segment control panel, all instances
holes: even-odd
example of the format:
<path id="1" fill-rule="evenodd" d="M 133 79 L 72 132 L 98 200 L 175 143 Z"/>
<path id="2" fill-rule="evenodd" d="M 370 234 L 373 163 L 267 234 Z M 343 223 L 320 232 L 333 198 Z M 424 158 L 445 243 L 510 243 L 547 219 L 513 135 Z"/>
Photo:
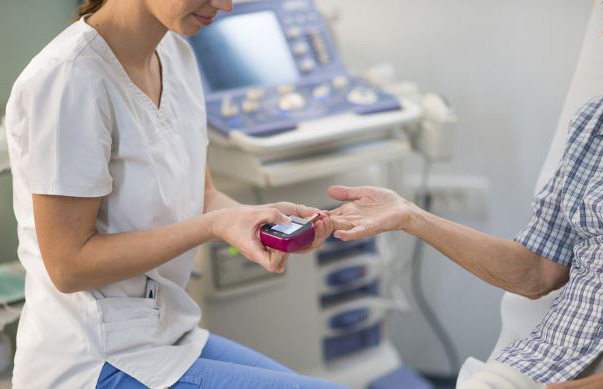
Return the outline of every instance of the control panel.
<path id="1" fill-rule="evenodd" d="M 256 137 L 268 136 L 296 129 L 301 122 L 312 120 L 349 112 L 366 115 L 402 109 L 398 99 L 363 80 L 350 74 L 339 59 L 327 26 L 322 17 L 311 0 L 261 0 L 238 4 L 233 12 L 218 15 L 212 24 L 189 40 L 196 54 L 206 94 L 208 121 L 211 127 L 225 135 L 234 130 Z"/>

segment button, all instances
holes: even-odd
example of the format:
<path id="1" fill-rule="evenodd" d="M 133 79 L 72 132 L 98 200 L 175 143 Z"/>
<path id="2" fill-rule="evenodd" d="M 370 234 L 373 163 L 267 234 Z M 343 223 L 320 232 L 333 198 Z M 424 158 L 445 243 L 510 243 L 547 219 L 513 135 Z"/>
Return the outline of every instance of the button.
<path id="1" fill-rule="evenodd" d="M 300 56 L 304 55 L 305 54 L 309 51 L 309 47 L 307 43 L 305 42 L 299 42 L 293 46 L 293 51 L 295 55 Z"/>
<path id="2" fill-rule="evenodd" d="M 222 101 L 221 110 L 221 115 L 226 118 L 236 116 L 239 112 L 237 105 L 231 100 L 233 99 L 229 97 L 225 97 Z"/>
<path id="3" fill-rule="evenodd" d="M 279 85 L 277 88 L 279 94 L 282 95 L 288 94 L 294 91 L 295 91 L 295 86 L 291 84 L 281 84 L 283 85 Z"/>
<path id="4" fill-rule="evenodd" d="M 288 39 L 295 39 L 299 38 L 302 34 L 302 31 L 300 27 L 296 26 L 289 28 L 286 33 Z"/>
<path id="5" fill-rule="evenodd" d="M 313 96 L 316 98 L 322 98 L 326 97 L 330 95 L 331 89 L 329 85 L 321 85 L 316 87 L 313 91 Z"/>
<path id="6" fill-rule="evenodd" d="M 365 87 L 355 87 L 347 96 L 348 101 L 354 104 L 363 105 L 367 105 L 375 103 L 378 99 L 377 93 L 372 89 Z"/>
<path id="7" fill-rule="evenodd" d="M 306 102 L 305 98 L 301 95 L 297 93 L 290 93 L 281 97 L 279 101 L 279 108 L 284 111 L 290 111 L 302 109 L 305 106 Z"/>
<path id="8" fill-rule="evenodd" d="M 258 100 L 264 97 L 265 93 L 263 89 L 255 88 L 251 88 L 246 91 L 246 95 L 247 99 L 254 100 Z"/>
<path id="9" fill-rule="evenodd" d="M 304 72 L 308 73 L 315 69 L 316 65 L 316 62 L 311 58 L 307 58 L 303 60 L 300 65 L 300 69 Z"/>
<path id="10" fill-rule="evenodd" d="M 241 121 L 240 117 L 236 116 L 235 116 L 227 119 L 227 125 L 230 127 L 238 127 L 241 125 Z"/>
<path id="11" fill-rule="evenodd" d="M 347 77 L 345 76 L 337 76 L 333 79 L 332 83 L 335 89 L 342 89 L 348 86 L 349 85 L 349 81 Z"/>
<path id="12" fill-rule="evenodd" d="M 260 103 L 256 100 L 246 99 L 242 104 L 242 108 L 243 112 L 248 113 L 253 113 L 258 111 L 260 107 Z"/>

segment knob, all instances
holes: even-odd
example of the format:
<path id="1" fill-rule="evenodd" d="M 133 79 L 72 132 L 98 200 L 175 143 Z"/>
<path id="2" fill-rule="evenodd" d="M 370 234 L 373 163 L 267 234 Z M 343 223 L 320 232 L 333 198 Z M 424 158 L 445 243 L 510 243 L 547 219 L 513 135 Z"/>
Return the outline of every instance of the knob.
<path id="1" fill-rule="evenodd" d="M 259 101 L 250 99 L 246 99 L 242 104 L 242 108 L 243 112 L 248 113 L 253 113 L 258 111 L 260 107 Z"/>
<path id="2" fill-rule="evenodd" d="M 349 85 L 349 81 L 347 77 L 345 76 L 336 76 L 333 80 L 333 86 L 337 89 L 342 89 L 348 86 Z"/>
<path id="3" fill-rule="evenodd" d="M 231 97 L 226 97 L 222 100 L 221 109 L 221 115 L 226 118 L 232 117 L 237 115 L 239 112 L 237 105 L 233 102 Z"/>
<path id="4" fill-rule="evenodd" d="M 284 95 L 280 98 L 279 103 L 279 108 L 284 111 L 290 111 L 302 109 L 305 106 L 306 102 L 305 98 L 301 94 L 295 93 L 291 93 Z"/>
<path id="5" fill-rule="evenodd" d="M 246 91 L 246 95 L 247 99 L 252 100 L 258 100 L 265 96 L 263 95 L 265 94 L 263 89 L 255 88 L 251 88 Z"/>
<path id="6" fill-rule="evenodd" d="M 295 90 L 295 86 L 291 84 L 282 84 L 277 87 L 278 93 L 281 95 L 283 95 L 291 93 Z"/>
<path id="7" fill-rule="evenodd" d="M 307 58 L 303 60 L 300 65 L 301 70 L 306 73 L 310 72 L 315 69 L 316 65 L 316 62 L 311 58 Z"/>
<path id="8" fill-rule="evenodd" d="M 373 89 L 365 87 L 355 87 L 347 96 L 348 101 L 354 104 L 363 105 L 367 105 L 375 103 L 378 99 L 378 95 Z"/>
<path id="9" fill-rule="evenodd" d="M 299 38 L 302 34 L 302 31 L 300 27 L 296 26 L 289 28 L 286 33 L 288 39 L 295 39 Z"/>
<path id="10" fill-rule="evenodd" d="M 293 48 L 294 55 L 301 56 L 305 54 L 309 51 L 309 47 L 307 43 L 303 42 L 298 42 Z"/>
<path id="11" fill-rule="evenodd" d="M 313 96 L 316 98 L 323 98 L 329 95 L 331 91 L 331 89 L 329 85 L 321 85 L 316 87 L 313 91 Z"/>

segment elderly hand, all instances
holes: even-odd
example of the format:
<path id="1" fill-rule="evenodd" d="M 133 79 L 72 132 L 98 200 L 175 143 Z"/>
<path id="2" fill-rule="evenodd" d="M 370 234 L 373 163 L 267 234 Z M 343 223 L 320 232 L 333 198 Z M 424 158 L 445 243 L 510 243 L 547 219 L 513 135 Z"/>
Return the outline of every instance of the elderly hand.
<path id="1" fill-rule="evenodd" d="M 355 187 L 333 186 L 328 189 L 329 195 L 334 199 L 348 202 L 328 213 L 332 220 L 335 237 L 346 241 L 375 235 L 379 233 L 394 230 L 404 229 L 411 219 L 411 210 L 414 205 L 391 190 L 375 187 Z"/>
<path id="2" fill-rule="evenodd" d="M 603 372 L 601 372 L 585 378 L 556 384 L 547 385 L 547 389 L 598 389 L 603 388 Z"/>
<path id="3" fill-rule="evenodd" d="M 312 245 L 308 249 L 301 252 L 302 253 L 311 251 L 321 246 L 324 242 L 333 232 L 333 225 L 331 220 L 328 216 L 326 212 L 315 208 L 288 202 L 280 202 L 266 205 L 262 207 L 274 208 L 286 215 L 295 216 L 306 219 L 318 213 L 319 217 L 313 221 L 316 231 L 316 236 Z"/>

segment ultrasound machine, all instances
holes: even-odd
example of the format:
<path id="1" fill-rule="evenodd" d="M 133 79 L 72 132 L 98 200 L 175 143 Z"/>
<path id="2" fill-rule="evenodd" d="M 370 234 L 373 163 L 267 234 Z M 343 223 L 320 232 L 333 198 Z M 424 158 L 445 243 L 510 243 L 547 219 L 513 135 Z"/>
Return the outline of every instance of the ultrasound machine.
<path id="1" fill-rule="evenodd" d="M 319 154 L 323 175 L 347 169 L 357 163 L 397 157 L 408 152 L 408 143 L 399 141 L 400 134 L 394 134 L 400 126 L 416 124 L 422 111 L 410 101 L 403 101 L 365 80 L 350 73 L 340 60 L 327 24 L 311 0 L 262 0 L 237 3 L 233 12 L 219 14 L 211 24 L 189 40 L 196 54 L 205 90 L 212 148 L 220 152 L 210 152 L 210 163 L 221 174 L 245 181 L 260 187 L 278 186 L 308 179 L 308 170 L 315 170 L 316 160 L 308 161 L 306 156 Z M 282 160 L 288 161 L 287 169 L 283 171 Z M 362 146 L 350 151 L 345 146 Z M 236 170 L 234 166 L 247 166 Z"/>
<path id="2" fill-rule="evenodd" d="M 373 164 L 395 165 L 411 151 L 410 133 L 419 126 L 424 114 L 418 102 L 388 93 L 374 83 L 351 73 L 340 60 L 328 25 L 312 0 L 256 0 L 236 3 L 233 12 L 219 14 L 211 24 L 189 40 L 196 54 L 205 91 L 210 140 L 209 165 L 219 188 L 231 195 L 239 192 L 226 190 L 218 182 L 229 182 L 248 197 L 232 196 L 246 203 L 249 199 L 264 202 L 285 200 L 327 207 L 332 205 L 325 192 L 328 180 L 339 180 L 338 175 L 350 173 L 365 184 L 370 182 L 356 173 Z M 378 388 L 370 383 L 401 366 L 401 362 L 385 331 L 386 306 L 384 300 L 386 264 L 378 249 L 377 238 L 343 243 L 332 238 L 317 252 L 293 255 L 284 274 L 268 273 L 242 256 L 237 250 L 223 243 L 203 245 L 189 291 L 204 309 L 204 327 L 248 345 L 288 365 L 297 371 L 341 383 L 353 389 Z"/>

